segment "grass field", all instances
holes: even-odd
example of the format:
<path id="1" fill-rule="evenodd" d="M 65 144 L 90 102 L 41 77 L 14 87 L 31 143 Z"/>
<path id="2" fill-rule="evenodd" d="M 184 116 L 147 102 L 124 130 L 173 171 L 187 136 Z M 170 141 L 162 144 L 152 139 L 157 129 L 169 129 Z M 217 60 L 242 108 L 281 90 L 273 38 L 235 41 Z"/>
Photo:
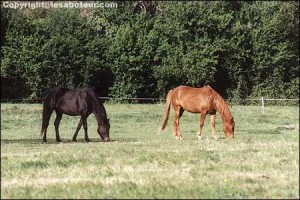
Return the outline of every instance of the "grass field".
<path id="1" fill-rule="evenodd" d="M 184 140 L 174 140 L 172 134 L 172 111 L 166 131 L 156 135 L 157 129 L 161 122 L 164 108 L 164 104 L 119 104 L 105 103 L 108 115 L 111 120 L 111 130 L 110 135 L 113 142 L 107 143 L 101 142 L 96 130 L 96 119 L 91 115 L 88 119 L 89 138 L 93 141 L 85 144 L 82 129 L 79 133 L 77 143 L 70 142 L 80 117 L 69 117 L 64 115 L 60 127 L 60 133 L 63 143 L 56 144 L 53 124 L 55 115 L 52 116 L 48 130 L 48 143 L 43 145 L 40 133 L 42 104 L 1 104 L 1 198 L 299 198 L 299 106 L 291 107 L 286 106 L 278 107 L 267 106 L 263 116 L 259 106 L 232 106 L 231 111 L 236 122 L 235 139 L 223 139 L 222 124 L 218 114 L 216 125 L 218 134 L 221 138 L 217 140 L 211 139 L 209 116 L 206 120 L 203 131 L 204 140 L 197 140 L 196 134 L 199 120 L 199 115 L 184 112 L 180 126 Z"/>

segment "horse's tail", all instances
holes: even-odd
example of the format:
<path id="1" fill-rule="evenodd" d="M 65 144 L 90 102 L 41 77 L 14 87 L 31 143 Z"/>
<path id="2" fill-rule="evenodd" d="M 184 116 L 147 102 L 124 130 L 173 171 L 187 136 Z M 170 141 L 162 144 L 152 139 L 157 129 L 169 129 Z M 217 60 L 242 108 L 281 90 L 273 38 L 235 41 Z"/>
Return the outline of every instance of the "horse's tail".
<path id="1" fill-rule="evenodd" d="M 167 124 L 169 116 L 170 109 L 171 103 L 171 96 L 173 92 L 173 90 L 170 90 L 167 95 L 166 101 L 165 110 L 163 118 L 163 121 L 160 128 L 159 127 L 158 133 L 159 133 L 164 130 Z"/>
<path id="2" fill-rule="evenodd" d="M 41 136 L 43 136 L 45 132 L 46 128 L 48 125 L 49 121 L 47 121 L 47 119 L 45 118 L 47 118 L 46 114 L 47 110 L 46 112 L 46 107 L 44 103 L 43 107 L 42 120 L 42 125 L 40 133 Z"/>
<path id="3" fill-rule="evenodd" d="M 42 121 L 42 127 L 40 133 L 40 134 L 42 137 L 45 133 L 46 135 L 46 130 L 49 124 L 49 119 L 50 121 L 51 114 L 54 108 L 54 104 L 56 104 L 52 102 L 53 98 L 55 99 L 55 97 L 54 97 L 61 87 L 62 86 L 58 86 L 58 87 L 46 90 L 47 91 L 43 92 L 41 96 L 37 98 L 34 99 L 43 103 Z M 48 99 L 52 97 L 52 101 L 51 99 Z"/>

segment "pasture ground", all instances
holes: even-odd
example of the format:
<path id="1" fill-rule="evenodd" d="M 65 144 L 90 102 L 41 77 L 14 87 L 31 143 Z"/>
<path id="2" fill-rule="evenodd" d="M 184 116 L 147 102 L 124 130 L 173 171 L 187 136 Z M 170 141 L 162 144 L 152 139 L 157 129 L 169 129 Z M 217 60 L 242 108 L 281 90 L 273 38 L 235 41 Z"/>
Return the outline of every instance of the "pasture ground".
<path id="1" fill-rule="evenodd" d="M 111 122 L 111 135 L 112 142 L 108 143 L 101 142 L 96 130 L 96 120 L 92 114 L 88 119 L 89 138 L 93 141 L 87 144 L 83 141 L 83 129 L 79 133 L 77 143 L 70 142 L 80 117 L 69 117 L 64 114 L 60 127 L 60 133 L 63 143 L 59 144 L 55 143 L 54 122 L 55 113 L 53 113 L 48 130 L 48 144 L 43 144 L 40 135 L 42 104 L 1 104 L 1 198 L 157 198 L 299 198 L 299 106 L 267 106 L 263 116 L 260 106 L 232 106 L 231 111 L 236 122 L 235 139 L 224 139 L 221 120 L 218 114 L 216 125 L 218 134 L 221 138 L 217 140 L 211 138 L 211 129 L 208 115 L 204 124 L 203 140 L 197 140 L 196 134 L 199 123 L 199 115 L 184 112 L 180 126 L 184 139 L 179 141 L 172 138 L 172 110 L 166 130 L 160 134 L 156 134 L 157 129 L 161 122 L 165 104 L 120 104 L 104 103 Z"/>

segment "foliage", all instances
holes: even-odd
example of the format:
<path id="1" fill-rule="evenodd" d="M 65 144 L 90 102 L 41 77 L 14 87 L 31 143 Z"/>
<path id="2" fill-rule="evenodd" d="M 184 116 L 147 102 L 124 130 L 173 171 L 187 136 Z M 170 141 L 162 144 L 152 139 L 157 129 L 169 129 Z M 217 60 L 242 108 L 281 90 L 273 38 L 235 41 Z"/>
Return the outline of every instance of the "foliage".
<path id="1" fill-rule="evenodd" d="M 32 93 L 31 96 L 38 96 L 46 89 L 59 85 L 64 85 L 71 88 L 83 86 L 90 86 L 93 80 L 93 75 L 98 71 L 105 72 L 104 60 L 102 55 L 106 45 L 105 41 L 99 32 L 95 36 L 95 32 L 84 19 L 80 17 L 79 10 L 71 9 L 67 10 L 61 9 L 57 9 L 45 14 L 41 17 L 38 12 L 26 13 L 16 12 L 13 19 L 17 22 L 11 21 L 8 27 L 8 33 L 6 39 L 7 45 L 2 48 L 4 56 L 2 63 L 3 76 L 11 76 L 18 75 L 25 80 Z"/>
<path id="2" fill-rule="evenodd" d="M 232 98 L 238 100 L 253 96 L 279 97 L 294 98 L 299 96 L 299 1 L 279 2 L 274 1 L 268 2 L 214 1 L 170 2 L 166 1 L 143 4 L 143 2 L 118 2 L 118 8 L 72 9 L 51 9 L 15 10 L 4 8 L 1 14 L 1 20 L 4 24 L 4 29 L 0 31 L 4 40 L 1 44 L 1 69 L 2 91 L 6 93 L 0 97 L 10 98 L 33 96 L 39 96 L 44 90 L 57 85 L 64 85 L 71 88 L 83 86 L 93 87 L 99 95 L 118 97 L 164 97 L 168 90 L 179 85 L 202 86 L 208 83 L 226 98 Z M 16 94 L 19 89 L 15 89 L 4 80 L 13 80 L 17 83 L 21 83 L 23 93 Z"/>

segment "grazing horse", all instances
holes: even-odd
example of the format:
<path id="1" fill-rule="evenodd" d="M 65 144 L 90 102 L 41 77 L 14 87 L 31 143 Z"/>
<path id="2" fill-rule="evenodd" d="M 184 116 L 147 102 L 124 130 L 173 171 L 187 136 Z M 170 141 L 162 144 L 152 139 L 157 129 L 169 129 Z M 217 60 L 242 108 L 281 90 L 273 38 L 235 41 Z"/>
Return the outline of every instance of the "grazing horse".
<path id="1" fill-rule="evenodd" d="M 46 137 L 47 129 L 52 112 L 55 111 L 56 113 L 56 118 L 54 123 L 56 134 L 56 141 L 61 143 L 58 127 L 64 113 L 71 116 L 81 116 L 79 123 L 72 140 L 75 142 L 79 131 L 82 125 L 84 129 L 85 135 L 85 141 L 88 142 L 90 141 L 87 131 L 87 117 L 92 113 L 93 113 L 98 123 L 98 127 L 97 131 L 101 138 L 106 142 L 110 141 L 109 135 L 109 131 L 110 127 L 109 120 L 107 117 L 106 111 L 103 105 L 99 100 L 93 90 L 89 88 L 80 88 L 75 90 L 64 88 L 60 86 L 49 90 L 45 92 L 42 98 L 43 106 L 42 126 L 41 130 L 41 134 L 43 137 L 43 142 L 46 142 Z"/>
<path id="2" fill-rule="evenodd" d="M 223 98 L 215 91 L 209 86 L 205 86 L 201 88 L 196 88 L 185 86 L 178 86 L 168 92 L 166 100 L 166 104 L 165 109 L 163 120 L 159 132 L 165 129 L 168 120 L 170 109 L 171 103 L 174 110 L 174 121 L 173 128 L 174 132 L 173 134 L 176 139 L 182 139 L 182 137 L 179 128 L 179 120 L 185 110 L 192 113 L 200 113 L 200 125 L 197 134 L 198 139 L 202 139 L 202 130 L 206 114 L 210 114 L 211 123 L 212 129 L 212 136 L 215 140 L 218 138 L 215 127 L 215 122 L 216 112 L 220 113 L 223 124 L 223 130 L 226 137 L 234 137 L 234 128 L 235 124 L 233 118 L 231 114 L 228 106 Z"/>

